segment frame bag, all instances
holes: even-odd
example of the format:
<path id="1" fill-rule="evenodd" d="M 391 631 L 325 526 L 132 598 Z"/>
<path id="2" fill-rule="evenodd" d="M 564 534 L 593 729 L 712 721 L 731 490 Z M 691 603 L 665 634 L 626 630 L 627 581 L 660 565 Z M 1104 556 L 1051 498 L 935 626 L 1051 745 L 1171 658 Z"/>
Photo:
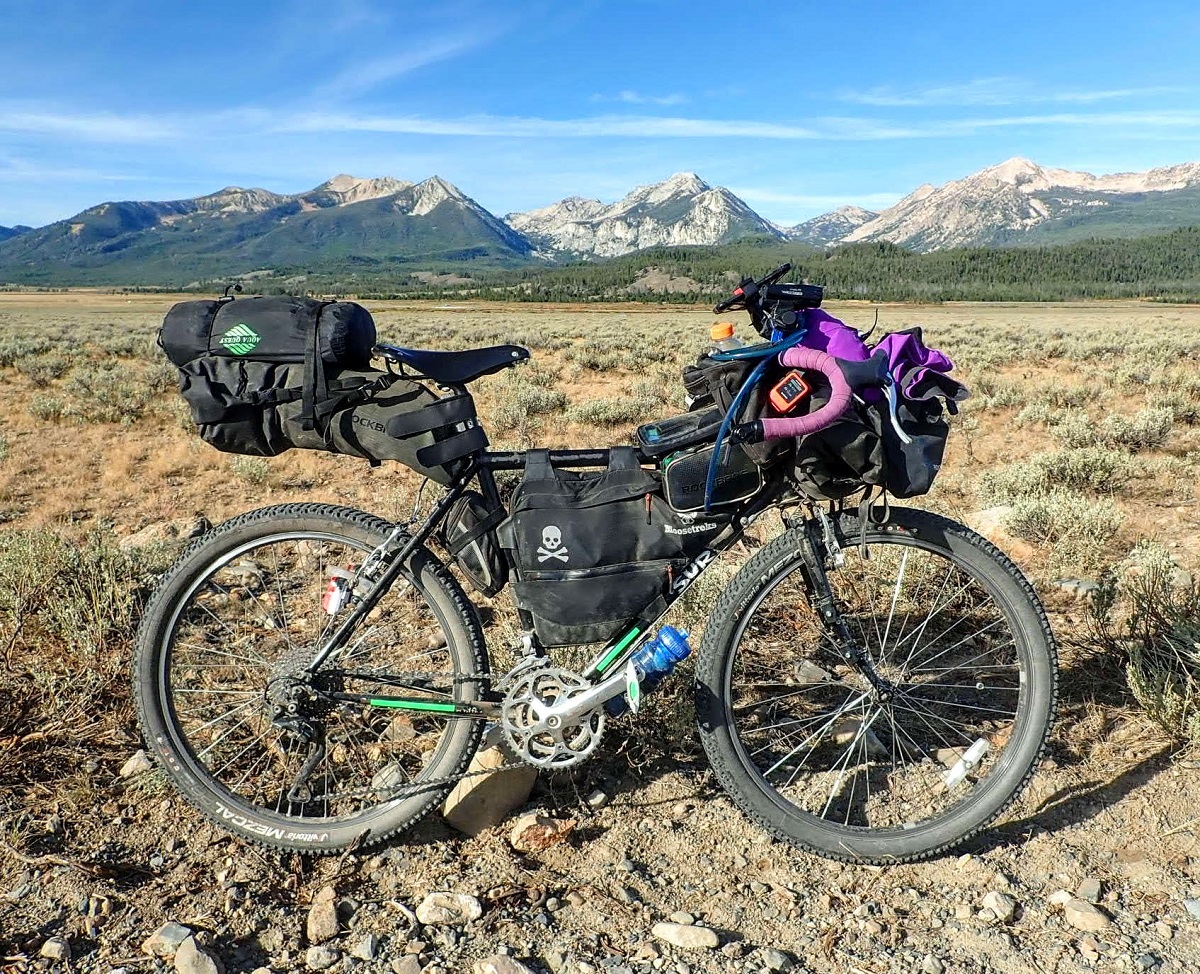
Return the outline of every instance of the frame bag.
<path id="1" fill-rule="evenodd" d="M 642 468 L 632 447 L 611 448 L 608 469 L 599 473 L 582 473 L 552 468 L 547 450 L 528 451 L 523 482 L 515 490 L 510 503 L 511 514 L 498 531 L 502 546 L 513 551 L 518 574 L 512 585 L 517 606 L 531 613 L 538 640 L 547 647 L 607 641 L 624 625 L 643 615 L 655 615 L 666 607 L 666 592 L 685 566 L 728 522 L 722 518 L 689 518 L 673 512 L 661 495 L 658 474 Z"/>

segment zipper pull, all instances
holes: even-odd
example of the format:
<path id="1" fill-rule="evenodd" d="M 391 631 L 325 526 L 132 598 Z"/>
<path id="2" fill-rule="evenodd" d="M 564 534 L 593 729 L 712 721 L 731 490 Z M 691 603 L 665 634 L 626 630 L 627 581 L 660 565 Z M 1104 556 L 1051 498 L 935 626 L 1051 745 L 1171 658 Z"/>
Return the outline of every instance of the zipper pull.
<path id="1" fill-rule="evenodd" d="M 648 491 L 645 495 L 646 515 L 646 522 L 648 526 L 652 524 L 651 512 L 652 508 L 651 509 L 652 495 Z"/>

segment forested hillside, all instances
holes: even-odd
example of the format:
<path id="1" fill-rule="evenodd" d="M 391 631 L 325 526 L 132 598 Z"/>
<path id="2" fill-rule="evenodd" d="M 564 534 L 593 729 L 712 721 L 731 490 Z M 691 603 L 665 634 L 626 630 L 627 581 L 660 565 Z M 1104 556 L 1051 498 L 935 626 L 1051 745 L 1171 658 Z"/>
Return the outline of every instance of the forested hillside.
<path id="1" fill-rule="evenodd" d="M 647 299 L 685 303 L 702 302 L 727 294 L 741 274 L 757 276 L 786 260 L 794 263 L 793 279 L 825 285 L 828 298 L 890 301 L 997 300 L 1053 301 L 1087 298 L 1150 297 L 1187 301 L 1200 300 L 1200 228 L 1187 228 L 1155 236 L 1132 239 L 1088 240 L 1056 247 L 966 248 L 919 254 L 889 243 L 853 244 L 825 252 L 773 240 L 749 240 L 718 247 L 653 248 L 610 260 L 511 270 L 476 269 L 466 265 L 446 265 L 444 274 L 416 274 L 393 263 L 343 265 L 314 273 L 297 272 L 255 282 L 260 290 L 288 290 L 300 285 L 311 290 L 349 292 L 379 297 L 467 298 L 531 302 Z"/>

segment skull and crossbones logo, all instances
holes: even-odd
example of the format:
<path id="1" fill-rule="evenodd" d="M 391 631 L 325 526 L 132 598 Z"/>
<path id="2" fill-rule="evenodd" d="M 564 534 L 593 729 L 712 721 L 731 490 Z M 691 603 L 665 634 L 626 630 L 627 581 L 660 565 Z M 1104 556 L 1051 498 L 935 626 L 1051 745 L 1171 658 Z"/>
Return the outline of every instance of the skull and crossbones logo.
<path id="1" fill-rule="evenodd" d="M 566 563 L 568 559 L 568 549 L 563 545 L 561 529 L 554 525 L 547 525 L 542 532 L 542 546 L 537 549 L 538 562 L 543 563 L 550 559 L 556 559 Z"/>

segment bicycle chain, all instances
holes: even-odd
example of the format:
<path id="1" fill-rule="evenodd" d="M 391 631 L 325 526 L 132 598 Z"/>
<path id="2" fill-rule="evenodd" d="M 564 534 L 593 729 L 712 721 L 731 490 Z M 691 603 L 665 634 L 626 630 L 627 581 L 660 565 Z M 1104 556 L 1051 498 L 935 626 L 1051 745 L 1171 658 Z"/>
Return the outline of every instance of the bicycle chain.
<path id="1" fill-rule="evenodd" d="M 461 780 L 529 766 L 518 758 L 499 766 L 472 772 L 466 771 L 450 775 L 397 785 L 389 788 L 362 788 L 338 793 L 337 798 L 347 798 L 376 796 L 383 800 L 409 797 L 424 791 L 435 790 L 447 784 L 456 784 Z M 426 680 L 445 679 L 456 685 L 491 681 L 494 674 L 476 675 L 463 675 L 432 672 L 406 672 L 402 674 L 392 674 L 408 679 Z"/>

